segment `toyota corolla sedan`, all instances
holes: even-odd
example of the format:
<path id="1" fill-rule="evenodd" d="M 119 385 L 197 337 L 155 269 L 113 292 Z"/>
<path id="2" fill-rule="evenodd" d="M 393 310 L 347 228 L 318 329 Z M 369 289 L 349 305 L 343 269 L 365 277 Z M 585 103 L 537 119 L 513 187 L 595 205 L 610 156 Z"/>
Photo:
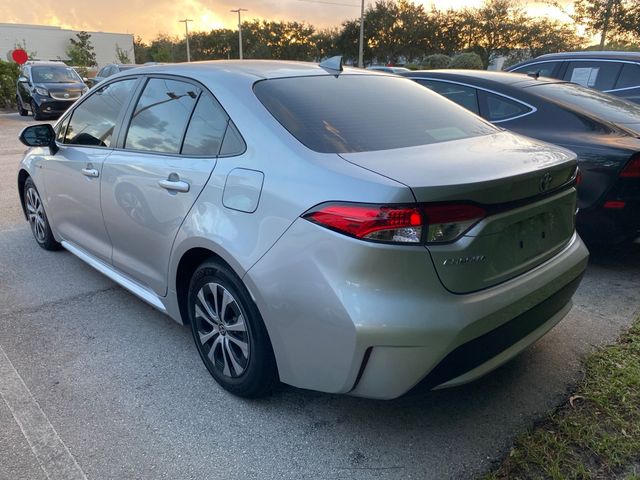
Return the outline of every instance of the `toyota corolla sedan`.
<path id="1" fill-rule="evenodd" d="M 265 61 L 225 61 L 156 66 L 111 76 L 79 101 L 54 125 L 30 125 L 20 137 L 31 148 L 19 167 L 18 182 L 22 204 L 37 243 L 48 251 L 63 247 L 176 321 L 190 325 L 198 352 L 209 372 L 222 387 L 239 396 L 254 397 L 267 394 L 278 381 L 306 389 L 385 399 L 399 397 L 420 382 L 430 388 L 454 386 L 474 379 L 501 365 L 541 337 L 566 315 L 589 255 L 575 229 L 577 156 L 568 150 L 506 132 L 410 80 L 393 75 L 346 69 L 335 59 L 325 64 Z"/>

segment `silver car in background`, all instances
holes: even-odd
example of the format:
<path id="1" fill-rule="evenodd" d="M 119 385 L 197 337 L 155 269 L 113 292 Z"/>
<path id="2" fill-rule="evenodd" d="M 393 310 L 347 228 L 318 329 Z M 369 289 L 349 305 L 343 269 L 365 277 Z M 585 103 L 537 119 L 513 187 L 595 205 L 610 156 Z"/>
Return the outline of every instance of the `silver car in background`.
<path id="1" fill-rule="evenodd" d="M 278 380 L 300 388 L 384 399 L 399 397 L 420 382 L 430 388 L 452 386 L 473 380 L 508 360 L 550 330 L 567 313 L 589 256 L 575 230 L 577 158 L 569 151 L 504 131 L 410 80 L 376 72 L 296 62 L 254 61 L 220 61 L 145 67 L 108 78 L 78 102 L 54 125 L 34 125 L 22 131 L 21 140 L 31 147 L 19 167 L 18 182 L 24 211 L 39 245 L 47 249 L 63 247 L 178 322 L 190 325 L 202 361 L 221 386 L 238 395 L 254 397 L 266 394 Z"/>

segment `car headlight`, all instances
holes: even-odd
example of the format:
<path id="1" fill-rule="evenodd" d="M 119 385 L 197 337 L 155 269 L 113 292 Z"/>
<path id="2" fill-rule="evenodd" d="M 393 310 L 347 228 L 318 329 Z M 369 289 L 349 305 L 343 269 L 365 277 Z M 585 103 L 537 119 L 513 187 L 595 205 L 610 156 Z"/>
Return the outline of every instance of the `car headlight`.
<path id="1" fill-rule="evenodd" d="M 35 87 L 35 92 L 40 95 L 44 96 L 48 96 L 49 94 L 48 90 L 45 88 L 39 87 Z"/>

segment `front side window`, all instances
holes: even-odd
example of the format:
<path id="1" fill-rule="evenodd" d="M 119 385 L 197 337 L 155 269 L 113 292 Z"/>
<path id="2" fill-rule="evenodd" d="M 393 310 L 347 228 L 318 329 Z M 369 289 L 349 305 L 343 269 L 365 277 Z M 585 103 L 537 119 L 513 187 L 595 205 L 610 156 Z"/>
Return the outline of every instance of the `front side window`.
<path id="1" fill-rule="evenodd" d="M 31 70 L 32 80 L 35 83 L 75 83 L 81 81 L 79 76 L 72 68 L 63 66 L 33 66 Z"/>
<path id="2" fill-rule="evenodd" d="M 497 122 L 509 120 L 526 114 L 532 111 L 531 108 L 521 103 L 499 95 L 484 91 L 480 94 L 483 101 L 483 116 L 493 122 Z"/>
<path id="3" fill-rule="evenodd" d="M 553 77 L 556 69 L 560 64 L 560 62 L 543 62 L 523 66 L 513 70 L 513 72 L 525 74 L 536 74 L 540 76 L 547 77 Z"/>
<path id="4" fill-rule="evenodd" d="M 202 94 L 199 100 L 189 123 L 183 144 L 182 153 L 186 155 L 197 155 L 214 156 L 218 155 L 227 126 L 228 121 L 228 117 L 217 101 L 207 94 Z"/>
<path id="5" fill-rule="evenodd" d="M 181 142 L 188 122 L 200 92 L 200 88 L 192 84 L 185 82 L 159 78 L 152 78 L 147 83 L 133 113 L 126 138 L 125 148 L 145 151 L 177 154 L 180 152 Z"/>
<path id="6" fill-rule="evenodd" d="M 65 136 L 64 144 L 110 147 L 114 139 L 113 135 L 120 113 L 126 106 L 128 98 L 136 83 L 137 79 L 129 79 L 112 83 L 96 90 L 73 111 Z"/>
<path id="7" fill-rule="evenodd" d="M 432 80 L 417 80 L 417 82 L 433 90 L 448 99 L 466 108 L 476 114 L 479 114 L 479 110 L 477 94 L 477 90 L 474 88 L 453 83 L 443 82 Z"/>
<path id="8" fill-rule="evenodd" d="M 622 70 L 615 86 L 616 89 L 625 88 L 640 87 L 640 65 L 627 63 L 623 65 Z"/>
<path id="9" fill-rule="evenodd" d="M 332 75 L 280 78 L 259 81 L 253 85 L 256 96 L 277 121 L 281 124 L 300 142 L 315 151 L 325 153 L 341 153 L 383 150 L 401 148 L 435 143 L 495 133 L 496 128 L 467 111 L 458 107 L 437 94 L 407 78 L 389 76 L 344 74 L 337 77 Z"/>
<path id="10" fill-rule="evenodd" d="M 621 64 L 616 62 L 588 61 L 580 62 L 570 62 L 564 76 L 565 80 L 587 87 L 594 88 L 600 90 L 606 90 L 614 88 L 615 83 L 621 68 Z"/>

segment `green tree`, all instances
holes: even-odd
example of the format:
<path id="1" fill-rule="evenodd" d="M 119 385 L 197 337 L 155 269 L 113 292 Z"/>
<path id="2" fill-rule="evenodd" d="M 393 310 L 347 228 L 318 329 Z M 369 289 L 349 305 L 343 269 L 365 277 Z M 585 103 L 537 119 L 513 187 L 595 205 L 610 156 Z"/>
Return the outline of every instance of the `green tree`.
<path id="1" fill-rule="evenodd" d="M 484 67 L 482 58 L 478 54 L 470 52 L 462 53 L 454 56 L 449 63 L 448 68 L 455 69 L 483 69 Z"/>
<path id="2" fill-rule="evenodd" d="M 129 56 L 129 52 L 123 49 L 117 44 L 116 45 L 116 58 L 118 63 L 123 64 L 128 64 L 132 63 L 132 62 Z"/>
<path id="3" fill-rule="evenodd" d="M 626 41 L 640 39 L 640 5 L 638 0 L 575 0 L 573 18 L 576 22 L 585 25 L 588 33 L 600 35 L 600 47 L 604 48 L 608 41 Z"/>
<path id="4" fill-rule="evenodd" d="M 147 62 L 149 58 L 148 53 L 149 46 L 144 42 L 140 36 L 135 36 L 133 41 L 134 53 L 134 57 L 136 62 L 140 64 Z"/>
<path id="5" fill-rule="evenodd" d="M 72 38 L 69 40 L 70 44 L 66 52 L 69 58 L 70 64 L 75 66 L 90 67 L 97 65 L 96 58 L 93 45 L 91 41 L 91 35 L 84 31 L 82 31 L 76 34 L 76 39 Z"/>

